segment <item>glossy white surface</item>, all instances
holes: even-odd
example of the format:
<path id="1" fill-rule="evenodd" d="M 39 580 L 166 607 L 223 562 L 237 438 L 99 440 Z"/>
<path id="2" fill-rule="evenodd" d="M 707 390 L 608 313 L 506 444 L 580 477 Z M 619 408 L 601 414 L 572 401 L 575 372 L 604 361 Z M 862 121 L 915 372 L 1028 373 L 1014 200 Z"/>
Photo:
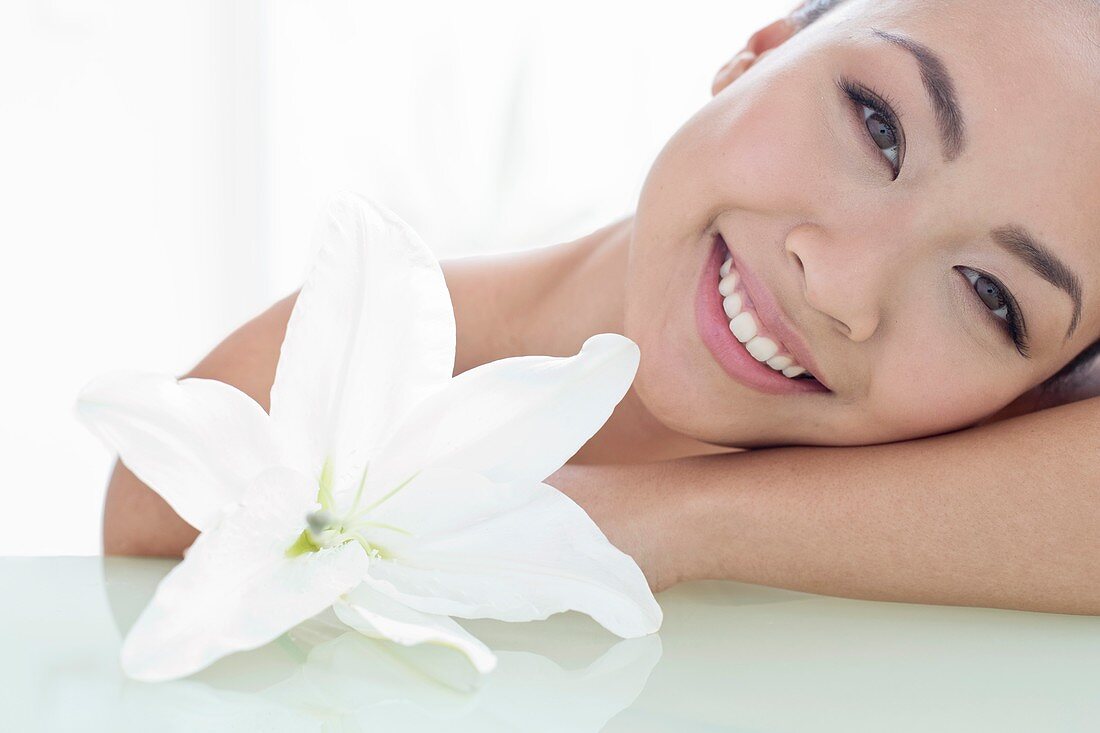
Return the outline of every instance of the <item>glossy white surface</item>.
<path id="1" fill-rule="evenodd" d="M 660 635 L 621 641 L 584 616 L 570 613 L 527 624 L 463 621 L 499 654 L 499 668 L 478 682 L 457 652 L 439 648 L 405 648 L 340 631 L 319 616 L 259 650 L 235 655 L 188 679 L 150 685 L 123 678 L 116 662 L 122 633 L 143 607 L 171 560 L 91 558 L 0 558 L 0 652 L 0 729 L 16 731 L 555 731 L 578 733 L 586 731 L 891 731 L 1059 731 L 1096 731 L 1100 725 L 1100 618 L 969 608 L 855 601 L 728 582 L 707 581 L 680 585 L 658 596 L 666 616 Z"/>

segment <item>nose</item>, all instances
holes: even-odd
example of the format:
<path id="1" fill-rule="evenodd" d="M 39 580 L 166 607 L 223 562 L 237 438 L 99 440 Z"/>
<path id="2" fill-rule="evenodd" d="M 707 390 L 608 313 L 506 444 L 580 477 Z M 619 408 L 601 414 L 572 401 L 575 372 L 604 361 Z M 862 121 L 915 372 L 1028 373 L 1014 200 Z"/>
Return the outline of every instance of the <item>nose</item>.
<path id="1" fill-rule="evenodd" d="M 786 237 L 785 248 L 792 265 L 801 279 L 805 301 L 816 310 L 829 317 L 839 332 L 853 341 L 861 342 L 870 338 L 878 328 L 884 296 L 878 284 L 882 276 L 883 268 L 875 264 L 881 260 L 865 240 L 855 240 L 848 237 L 832 236 L 822 227 L 806 224 L 793 228 Z"/>

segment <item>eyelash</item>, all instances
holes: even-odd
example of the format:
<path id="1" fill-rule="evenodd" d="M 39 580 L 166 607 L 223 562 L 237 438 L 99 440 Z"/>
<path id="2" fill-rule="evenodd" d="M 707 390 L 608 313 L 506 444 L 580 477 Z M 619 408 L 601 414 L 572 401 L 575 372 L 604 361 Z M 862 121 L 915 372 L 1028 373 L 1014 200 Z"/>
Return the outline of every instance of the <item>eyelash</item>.
<path id="1" fill-rule="evenodd" d="M 888 96 L 843 77 L 836 82 L 838 86 L 854 105 L 866 107 L 872 110 L 883 120 L 886 127 L 898 142 L 897 146 L 899 163 L 895 164 L 887 158 L 894 172 L 892 181 L 898 178 L 904 158 L 904 138 L 898 116 L 892 111 L 895 106 Z M 987 278 L 1003 296 L 1006 318 L 997 318 L 1005 325 L 1001 328 L 1009 337 L 1019 353 L 1025 358 L 1029 358 L 1025 323 L 1013 294 L 995 278 L 988 274 L 965 266 L 958 267 L 977 275 L 971 283 L 972 291 L 978 278 Z M 885 152 L 868 132 L 867 137 L 881 154 Z M 979 296 L 978 301 L 989 310 Z"/>
<path id="2" fill-rule="evenodd" d="M 892 111 L 896 105 L 892 103 L 888 96 L 843 77 L 836 81 L 840 89 L 855 105 L 870 108 L 883 119 L 885 125 L 897 141 L 898 163 L 888 160 L 893 170 L 893 179 L 897 180 L 904 157 L 904 137 L 901 132 L 902 128 L 898 116 Z M 868 132 L 869 138 L 880 154 L 884 153 L 884 149 L 880 148 Z"/>
<path id="3" fill-rule="evenodd" d="M 963 276 L 967 278 L 973 292 L 977 279 L 982 278 L 989 280 L 1003 296 L 1003 306 L 1006 310 L 1006 318 L 995 317 L 1000 321 L 1005 324 L 1003 328 L 1007 333 L 1020 354 L 1025 358 L 1030 358 L 1028 351 L 1028 343 L 1026 335 L 1026 325 L 1016 302 L 1010 291 L 1001 284 L 998 280 L 987 273 L 964 266 L 957 266 L 961 271 L 967 271 L 976 275 L 973 279 L 964 272 Z M 979 296 L 978 300 L 991 314 L 996 312 L 988 308 Z"/>

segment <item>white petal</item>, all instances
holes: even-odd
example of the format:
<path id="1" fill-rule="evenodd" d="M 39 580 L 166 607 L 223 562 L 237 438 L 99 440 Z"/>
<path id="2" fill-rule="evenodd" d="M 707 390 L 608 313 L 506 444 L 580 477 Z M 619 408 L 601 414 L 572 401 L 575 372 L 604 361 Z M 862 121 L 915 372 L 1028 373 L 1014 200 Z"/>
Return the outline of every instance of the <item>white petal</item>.
<path id="1" fill-rule="evenodd" d="M 290 316 L 271 393 L 271 413 L 273 420 L 297 432 L 308 442 L 313 472 L 319 476 L 324 460 L 330 456 L 336 476 L 347 484 L 357 482 L 366 458 L 411 406 L 447 382 L 454 371 L 455 325 L 449 293 L 441 269 L 433 254 L 409 225 L 379 203 L 348 192 L 331 200 L 313 238 L 321 244 L 315 263 Z"/>
<path id="2" fill-rule="evenodd" d="M 609 333 L 591 336 L 573 357 L 521 356 L 491 362 L 462 373 L 415 408 L 378 453 L 370 468 L 368 495 L 376 496 L 423 467 L 459 468 L 477 472 L 499 482 L 538 482 L 557 470 L 589 440 L 607 420 L 635 377 L 640 353 L 635 343 L 621 335 Z"/>
<path id="3" fill-rule="evenodd" d="M 642 636 L 658 629 L 663 616 L 644 575 L 633 559 L 613 546 L 580 506 L 555 488 L 541 482 L 497 484 L 478 474 L 455 470 L 427 469 L 379 508 L 371 518 L 413 532 L 411 538 L 377 527 L 367 537 L 384 549 L 389 559 L 373 561 L 365 583 L 420 611 L 466 618 L 491 618 L 509 621 L 540 620 L 560 611 L 575 610 L 588 614 L 612 632 L 624 637 Z"/>
<path id="4" fill-rule="evenodd" d="M 137 372 L 114 372 L 90 381 L 81 392 L 77 402 L 77 416 L 110 447 L 117 451 L 122 462 L 141 480 L 158 493 L 187 522 L 202 531 L 213 526 L 225 505 L 238 500 L 254 477 L 264 469 L 281 462 L 280 451 L 269 416 L 258 403 L 232 386 L 215 380 L 192 378 L 177 380 L 171 376 Z"/>
<path id="5" fill-rule="evenodd" d="M 423 613 L 398 602 L 361 583 L 336 603 L 334 608 L 340 620 L 355 629 L 369 636 L 386 639 L 408 646 L 424 643 L 434 643 L 452 647 L 465 654 L 478 672 L 489 673 L 496 665 L 496 657 L 489 648 L 448 616 Z"/>
<path id="6" fill-rule="evenodd" d="M 130 631 L 123 646 L 121 659 L 124 671 L 131 677 L 150 681 L 177 678 L 198 671 L 228 653 L 259 647 L 331 605 L 340 595 L 356 585 L 367 571 L 369 559 L 358 542 L 291 558 L 284 555 L 304 526 L 304 514 L 315 506 L 315 485 L 306 477 L 288 469 L 276 468 L 263 472 L 247 490 L 239 505 L 211 530 L 200 535 L 179 564 L 163 579 L 150 603 Z"/>

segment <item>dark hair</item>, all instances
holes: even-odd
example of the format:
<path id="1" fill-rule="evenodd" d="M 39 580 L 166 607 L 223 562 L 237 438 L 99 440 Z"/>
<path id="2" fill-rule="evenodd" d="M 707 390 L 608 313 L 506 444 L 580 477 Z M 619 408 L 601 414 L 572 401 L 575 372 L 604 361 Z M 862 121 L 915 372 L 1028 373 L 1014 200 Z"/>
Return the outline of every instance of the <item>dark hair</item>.
<path id="1" fill-rule="evenodd" d="M 824 15 L 830 10 L 846 1 L 844 0 L 805 0 L 796 9 L 791 12 L 789 16 L 795 25 L 796 31 L 804 28 L 817 20 Z"/>
<path id="2" fill-rule="evenodd" d="M 1076 377 L 1087 370 L 1100 354 L 1100 339 L 1098 339 L 1083 350 L 1060 370 L 1039 385 L 1040 391 L 1044 394 L 1054 393 L 1067 385 Z M 805 0 L 789 14 L 797 32 L 819 19 L 834 8 L 842 4 L 846 0 Z"/>

